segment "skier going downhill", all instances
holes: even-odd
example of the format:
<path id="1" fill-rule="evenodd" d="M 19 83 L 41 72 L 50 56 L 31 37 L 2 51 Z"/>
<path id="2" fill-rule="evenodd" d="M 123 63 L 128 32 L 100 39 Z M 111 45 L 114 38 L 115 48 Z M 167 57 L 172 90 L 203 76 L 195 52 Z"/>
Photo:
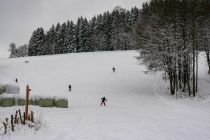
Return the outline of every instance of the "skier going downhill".
<path id="1" fill-rule="evenodd" d="M 101 107 L 102 105 L 106 106 L 105 102 L 107 101 L 105 97 L 101 98 L 102 103 L 101 101 Z"/>

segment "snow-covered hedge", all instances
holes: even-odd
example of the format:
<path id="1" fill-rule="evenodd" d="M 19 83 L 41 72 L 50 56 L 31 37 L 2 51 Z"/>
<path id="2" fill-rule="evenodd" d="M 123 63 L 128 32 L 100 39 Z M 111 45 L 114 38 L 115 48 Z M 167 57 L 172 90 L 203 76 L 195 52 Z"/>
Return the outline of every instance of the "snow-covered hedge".
<path id="1" fill-rule="evenodd" d="M 38 102 L 39 106 L 42 107 L 53 107 L 55 104 L 55 99 L 53 98 L 54 99 L 50 98 L 44 98 L 46 99 L 41 98 Z"/>
<path id="2" fill-rule="evenodd" d="M 59 99 L 55 100 L 55 106 L 58 107 L 64 108 L 68 108 L 68 100 L 64 99 Z"/>
<path id="3" fill-rule="evenodd" d="M 0 106 L 5 107 L 10 107 L 15 105 L 15 98 L 0 98 Z"/>
<path id="4" fill-rule="evenodd" d="M 26 105 L 25 104 L 25 99 L 16 99 L 18 100 L 17 105 L 22 106 Z"/>
<path id="5" fill-rule="evenodd" d="M 52 107 L 56 106 L 54 107 L 64 108 L 68 108 L 68 100 L 64 99 L 46 98 L 47 99 L 40 98 L 42 99 L 37 99 L 33 100 L 35 99 L 30 99 L 29 101 L 29 105 L 37 105 L 41 107 Z M 17 105 L 22 106 L 26 105 L 25 104 L 25 99 L 17 99 Z"/>
<path id="6" fill-rule="evenodd" d="M 68 108 L 68 100 L 67 98 L 57 97 L 48 97 L 34 96 L 30 96 L 29 101 L 29 105 L 36 105 L 42 107 L 55 107 L 64 108 Z M 25 104 L 25 100 L 24 96 L 16 94 L 15 95 L 13 94 L 3 94 L 1 95 L 0 96 L 0 106 L 7 107 L 13 106 L 15 105 L 24 106 Z"/>
<path id="7" fill-rule="evenodd" d="M 59 98 L 61 99 L 57 98 L 59 99 L 53 98 L 41 98 L 38 100 L 34 102 L 37 102 L 40 107 L 55 107 L 64 108 L 68 108 L 68 100 L 63 98 L 64 99 Z"/>
<path id="8" fill-rule="evenodd" d="M 20 99 L 22 98 L 18 99 L 17 100 L 17 105 L 22 106 L 26 105 L 25 104 L 25 99 Z M 29 101 L 29 105 L 35 105 L 35 100 L 31 99 Z"/>

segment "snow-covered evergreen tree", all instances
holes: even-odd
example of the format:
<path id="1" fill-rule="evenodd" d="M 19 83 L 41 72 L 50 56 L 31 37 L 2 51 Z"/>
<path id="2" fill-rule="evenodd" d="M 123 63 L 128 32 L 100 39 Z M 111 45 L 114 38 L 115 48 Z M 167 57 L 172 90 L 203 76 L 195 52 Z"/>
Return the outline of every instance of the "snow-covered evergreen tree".
<path id="1" fill-rule="evenodd" d="M 59 54 L 60 52 L 60 46 L 58 44 L 59 39 L 60 40 L 59 36 L 60 38 L 60 30 L 61 26 L 60 23 L 57 23 L 55 30 L 55 43 L 54 50 L 54 54 Z"/>
<path id="2" fill-rule="evenodd" d="M 104 35 L 106 44 L 105 42 L 104 47 L 106 47 L 102 50 L 108 50 L 106 51 L 110 50 L 108 51 L 114 50 L 114 48 L 111 43 L 111 39 L 112 35 L 111 33 L 112 29 L 112 18 L 110 13 L 109 12 L 105 12 L 103 16 L 103 31 Z"/>
<path id="3" fill-rule="evenodd" d="M 114 51 L 115 50 L 125 49 L 126 39 L 126 35 L 127 35 L 125 31 L 126 24 L 125 19 L 125 12 L 120 12 L 117 10 L 115 11 L 113 11 L 112 16 L 113 16 L 112 29 L 113 29 L 112 32 L 112 36 L 111 41 L 112 39 L 112 46 L 114 47 Z"/>
<path id="4" fill-rule="evenodd" d="M 56 39 L 56 33 L 54 25 L 50 28 L 50 29 L 46 34 L 46 35 L 43 47 L 44 49 L 44 54 L 55 54 L 55 50 L 56 42 L 55 43 Z"/>
<path id="5" fill-rule="evenodd" d="M 56 54 L 76 52 L 100 51 L 132 49 L 135 48 L 134 33 L 135 28 L 134 28 L 138 18 L 139 10 L 135 7 L 130 10 L 132 11 L 127 11 L 121 7 L 117 5 L 112 12 L 105 12 L 94 17 L 89 21 L 85 18 L 79 17 L 76 26 L 72 21 L 68 21 L 62 24 L 58 23 L 55 28 L 54 24 L 50 29 L 50 30 L 46 32 L 46 36 L 44 33 L 44 29 L 40 28 L 33 32 L 32 36 L 29 42 L 29 55 L 35 55 Z"/>
<path id="6" fill-rule="evenodd" d="M 95 16 L 90 20 L 89 24 L 90 28 L 90 37 L 89 38 L 91 46 L 93 49 L 93 51 L 98 51 L 97 40 L 97 30 L 96 32 L 97 24 L 97 19 Z"/>
<path id="7" fill-rule="evenodd" d="M 34 31 L 29 41 L 28 48 L 29 48 L 28 53 L 29 57 L 30 56 L 42 55 L 43 53 L 43 47 L 45 35 L 43 28 L 38 28 L 38 29 Z"/>
<path id="8" fill-rule="evenodd" d="M 80 20 L 80 22 L 78 24 L 78 50 L 76 51 L 81 52 L 86 52 L 94 50 L 91 48 L 90 39 L 90 27 L 88 22 L 86 18 L 81 17 Z"/>
<path id="9" fill-rule="evenodd" d="M 64 39 L 65 41 L 66 33 L 65 35 L 66 31 L 67 27 L 66 28 L 66 23 L 63 23 L 57 32 L 57 36 L 56 40 L 57 42 L 56 41 L 57 46 L 57 50 L 55 51 L 59 54 L 66 53 L 68 52 L 65 52 L 67 49 L 65 45 Z"/>
<path id="10" fill-rule="evenodd" d="M 26 44 L 19 46 L 17 50 L 17 57 L 24 57 L 28 56 L 28 48 L 27 44 Z"/>
<path id="11" fill-rule="evenodd" d="M 65 51 L 63 52 L 67 53 L 71 53 L 75 51 L 73 50 L 75 50 L 77 46 L 76 45 L 76 29 L 74 24 L 71 20 L 71 22 L 67 21 L 67 27 L 65 31 L 65 40 L 64 38 Z"/>

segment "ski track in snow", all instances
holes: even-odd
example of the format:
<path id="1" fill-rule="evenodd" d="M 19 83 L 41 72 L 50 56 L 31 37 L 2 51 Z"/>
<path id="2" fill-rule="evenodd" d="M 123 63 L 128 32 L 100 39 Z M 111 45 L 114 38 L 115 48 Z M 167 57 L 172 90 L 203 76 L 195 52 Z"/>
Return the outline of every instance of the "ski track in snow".
<path id="1" fill-rule="evenodd" d="M 69 98 L 69 108 L 42 108 L 35 106 L 30 106 L 30 109 L 43 114 L 44 124 L 43 128 L 35 134 L 34 130 L 26 128 L 17 129 L 14 133 L 10 132 L 7 136 L 0 136 L 0 140 L 21 140 L 26 139 L 35 140 L 40 139 L 51 140 L 55 140 L 59 139 L 64 140 L 155 140 L 210 140 L 210 110 L 209 87 L 206 81 L 210 81 L 207 75 L 207 69 L 203 54 L 199 62 L 202 66 L 199 70 L 201 83 L 200 84 L 199 94 L 201 98 L 176 99 L 166 94 L 167 85 L 161 78 L 160 73 L 152 74 L 145 74 L 146 68 L 144 65 L 138 65 L 135 57 L 139 54 L 135 51 L 118 51 L 114 52 L 103 52 L 71 54 L 22 58 L 0 60 L 0 83 L 14 83 L 15 78 L 18 78 L 21 89 L 21 96 L 24 96 L 25 84 L 29 84 L 32 90 L 31 95 L 59 96 Z M 0 121 L 9 116 L 16 110 L 20 108 L 24 110 L 24 107 L 17 106 L 13 107 L 0 107 Z M 107 106 L 103 107 L 100 106 L 100 98 L 104 96 L 108 99 Z M 68 84 L 72 84 L 72 92 L 68 92 Z M 116 67 L 116 73 L 112 72 L 112 66 Z M 24 63 L 25 59 L 29 61 L 29 65 Z"/>

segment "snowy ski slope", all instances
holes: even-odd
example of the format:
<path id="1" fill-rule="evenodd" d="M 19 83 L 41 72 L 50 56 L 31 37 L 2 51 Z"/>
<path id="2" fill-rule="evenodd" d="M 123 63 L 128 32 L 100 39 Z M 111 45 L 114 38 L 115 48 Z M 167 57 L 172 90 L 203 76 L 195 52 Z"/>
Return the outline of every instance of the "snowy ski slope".
<path id="1" fill-rule="evenodd" d="M 166 93 L 167 86 L 162 79 L 159 74 L 144 73 L 147 71 L 146 66 L 137 63 L 135 56 L 139 56 L 136 51 L 118 51 L 114 52 L 102 52 L 86 53 L 70 54 L 51 56 L 45 56 L 10 59 L 0 59 L 0 83 L 14 83 L 15 78 L 18 78 L 21 89 L 21 95 L 24 95 L 24 89 L 27 83 L 32 88 L 31 95 L 67 97 L 69 101 L 69 108 L 43 108 L 32 106 L 29 108 L 43 115 L 44 123 L 42 130 L 35 134 L 34 130 L 21 129 L 9 134 L 8 136 L 0 136 L 0 140 L 24 140 L 28 139 L 33 140 L 41 139 L 48 140 L 146 140 L 210 140 L 210 109 L 209 88 L 210 78 L 207 74 L 207 69 L 205 61 L 204 54 L 200 55 L 199 84 L 202 89 L 199 89 L 200 96 L 193 99 L 190 98 L 177 100 Z M 0 121 L 7 117 L 17 109 L 22 107 L 0 107 Z M 103 107 L 100 106 L 100 98 L 104 96 L 108 99 L 107 106 Z M 72 92 L 68 91 L 68 84 L 72 84 Z M 116 67 L 116 73 L 112 72 L 112 66 Z M 25 64 L 26 59 L 29 63 Z"/>

